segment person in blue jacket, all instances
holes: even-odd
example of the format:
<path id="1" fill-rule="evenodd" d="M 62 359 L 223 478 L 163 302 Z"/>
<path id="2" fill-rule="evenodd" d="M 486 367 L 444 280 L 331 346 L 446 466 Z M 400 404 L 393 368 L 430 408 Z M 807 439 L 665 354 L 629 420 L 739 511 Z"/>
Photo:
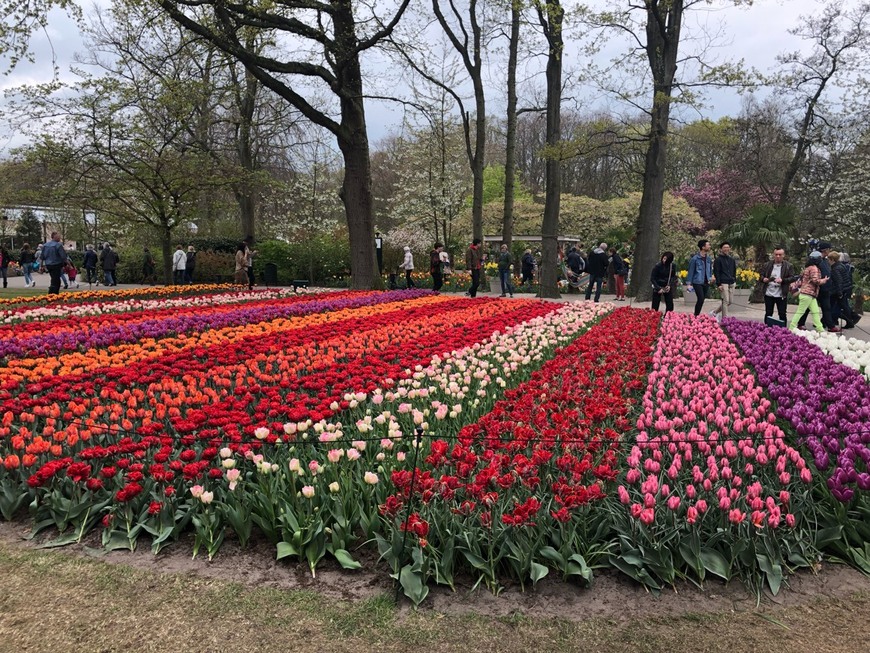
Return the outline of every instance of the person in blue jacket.
<path id="1" fill-rule="evenodd" d="M 60 289 L 62 268 L 69 258 L 60 240 L 60 236 L 58 232 L 52 232 L 50 240 L 43 246 L 42 253 L 42 263 L 48 271 L 50 276 L 49 294 L 58 294 Z"/>
<path id="2" fill-rule="evenodd" d="M 694 315 L 699 316 L 703 310 L 703 306 L 707 290 L 710 284 L 715 281 L 712 266 L 712 260 L 709 254 L 711 247 L 708 240 L 699 240 L 698 245 L 699 251 L 690 259 L 687 277 L 688 281 L 692 286 L 695 292 L 696 300 Z"/>

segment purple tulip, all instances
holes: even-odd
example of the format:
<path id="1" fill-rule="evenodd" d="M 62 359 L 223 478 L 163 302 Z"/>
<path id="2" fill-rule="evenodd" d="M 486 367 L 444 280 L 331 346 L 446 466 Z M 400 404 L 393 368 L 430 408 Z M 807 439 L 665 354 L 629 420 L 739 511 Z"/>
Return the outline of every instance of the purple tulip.
<path id="1" fill-rule="evenodd" d="M 855 496 L 856 490 L 864 491 L 870 489 L 870 387 L 861 373 L 838 363 L 814 344 L 783 329 L 770 328 L 758 323 L 727 319 L 723 321 L 729 333 L 756 371 L 759 381 L 775 401 L 777 416 L 790 423 L 801 441 L 810 451 L 817 469 L 829 472 L 827 483 L 832 493 L 839 501 L 848 502 Z"/>

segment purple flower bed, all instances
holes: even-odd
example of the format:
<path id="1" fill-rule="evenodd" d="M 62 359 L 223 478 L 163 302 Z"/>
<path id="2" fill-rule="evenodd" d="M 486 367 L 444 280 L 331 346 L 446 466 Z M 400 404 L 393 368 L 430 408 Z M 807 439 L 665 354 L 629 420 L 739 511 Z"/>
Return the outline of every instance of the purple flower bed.
<path id="1" fill-rule="evenodd" d="M 190 314 L 174 317 L 161 317 L 132 324 L 123 323 L 107 325 L 96 331 L 63 331 L 0 341 L 0 358 L 7 357 L 46 356 L 66 351 L 85 350 L 138 341 L 142 339 L 164 337 L 171 334 L 188 333 L 269 321 L 277 319 L 379 304 L 420 297 L 432 293 L 424 289 L 411 289 L 333 299 L 326 298 L 302 303 L 277 303 L 273 305 L 250 307 L 241 306 L 236 310 L 218 313 Z"/>
<path id="2" fill-rule="evenodd" d="M 859 372 L 839 364 L 815 345 L 783 329 L 767 327 L 759 323 L 725 319 L 723 324 L 746 358 L 754 367 L 759 381 L 776 401 L 776 415 L 792 424 L 802 443 L 807 446 L 817 468 L 828 475 L 827 484 L 833 495 L 841 502 L 851 501 L 857 490 L 870 490 L 870 387 Z"/>

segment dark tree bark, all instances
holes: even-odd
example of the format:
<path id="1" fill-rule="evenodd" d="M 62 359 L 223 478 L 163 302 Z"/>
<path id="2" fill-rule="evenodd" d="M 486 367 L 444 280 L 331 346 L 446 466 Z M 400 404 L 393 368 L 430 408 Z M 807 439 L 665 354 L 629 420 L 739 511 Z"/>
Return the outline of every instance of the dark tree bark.
<path id="1" fill-rule="evenodd" d="M 460 16 L 452 1 L 448 0 L 452 14 L 458 22 L 458 28 L 454 28 L 444 15 L 441 8 L 441 0 L 432 0 L 433 10 L 437 19 L 448 39 L 460 57 L 472 83 L 475 103 L 474 133 L 471 129 L 471 118 L 460 101 L 460 109 L 462 116 L 467 153 L 472 175 L 472 224 L 473 238 L 483 239 L 483 220 L 482 215 L 486 136 L 486 115 L 482 57 L 482 27 L 477 16 L 478 0 L 469 0 L 467 24 Z M 451 94 L 458 100 L 458 96 L 451 90 Z"/>
<path id="2" fill-rule="evenodd" d="M 520 23 L 521 12 L 518 0 L 512 0 L 511 9 L 511 30 L 509 42 L 509 53 L 507 77 L 507 99 L 505 165 L 505 184 L 502 239 L 510 248 L 513 236 L 516 159 L 517 107 L 516 73 L 518 58 Z"/>
<path id="3" fill-rule="evenodd" d="M 559 217 L 561 193 L 561 157 L 559 152 L 561 139 L 561 102 L 563 39 L 562 28 L 564 12 L 559 0 L 548 0 L 545 4 L 539 4 L 537 8 L 540 23 L 548 45 L 548 56 L 546 70 L 547 96 L 546 105 L 546 181 L 545 204 L 541 230 L 542 242 L 541 296 L 548 298 L 560 298 L 557 282 L 559 273 L 558 250 Z"/>
<path id="4" fill-rule="evenodd" d="M 659 259 L 663 199 L 667 156 L 667 143 L 671 102 L 677 65 L 677 53 L 684 9 L 684 0 L 646 0 L 646 40 L 645 47 L 653 79 L 653 95 L 650 113 L 650 133 L 644 165 L 643 188 L 636 233 L 634 270 L 632 275 L 631 290 L 638 301 L 650 300 L 651 294 L 649 279 L 652 269 Z"/>
<path id="5" fill-rule="evenodd" d="M 368 136 L 366 130 L 360 55 L 389 37 L 411 0 L 402 0 L 392 17 L 358 22 L 354 11 L 360 6 L 350 0 L 283 0 L 271 10 L 268 6 L 251 3 L 228 3 L 221 0 L 158 0 L 159 6 L 180 25 L 207 40 L 242 63 L 254 78 L 293 106 L 309 121 L 333 133 L 344 158 L 345 174 L 341 195 L 344 205 L 350 241 L 352 288 L 382 287 L 375 260 L 373 218 Z M 323 52 L 323 64 L 316 64 L 303 55 L 297 60 L 282 61 L 251 50 L 239 39 L 245 30 L 279 31 L 305 43 L 298 51 L 304 53 L 310 48 Z M 340 113 L 338 121 L 314 106 L 298 92 L 292 81 L 294 77 L 308 78 L 326 86 L 338 101 Z M 360 36 L 356 29 L 362 25 L 376 25 L 368 36 Z"/>

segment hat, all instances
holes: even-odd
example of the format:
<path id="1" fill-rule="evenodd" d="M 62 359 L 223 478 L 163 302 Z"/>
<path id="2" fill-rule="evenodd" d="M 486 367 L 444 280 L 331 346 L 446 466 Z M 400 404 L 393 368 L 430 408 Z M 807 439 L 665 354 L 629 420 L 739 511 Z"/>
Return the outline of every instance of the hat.
<path id="1" fill-rule="evenodd" d="M 822 258 L 822 254 L 818 251 L 814 251 L 810 253 L 809 257 L 812 258 Z"/>
<path id="2" fill-rule="evenodd" d="M 821 252 L 821 250 L 830 249 L 833 247 L 830 243 L 822 241 L 818 243 L 817 247 Z"/>
<path id="3" fill-rule="evenodd" d="M 194 246 L 189 246 L 187 251 L 190 252 L 194 252 Z"/>

